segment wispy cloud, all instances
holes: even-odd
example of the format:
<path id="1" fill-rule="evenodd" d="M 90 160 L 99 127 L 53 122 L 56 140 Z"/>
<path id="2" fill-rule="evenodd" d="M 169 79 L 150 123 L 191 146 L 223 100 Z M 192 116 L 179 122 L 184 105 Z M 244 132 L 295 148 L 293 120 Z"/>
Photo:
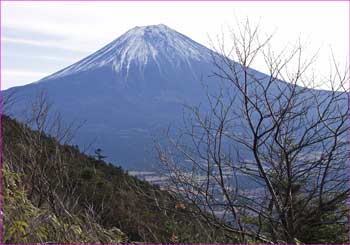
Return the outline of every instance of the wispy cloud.
<path id="1" fill-rule="evenodd" d="M 65 46 L 61 44 L 63 43 L 58 43 L 54 41 L 48 41 L 42 40 L 44 41 L 25 39 L 21 38 L 3 37 L 1 42 L 16 43 L 14 44 L 28 45 L 42 47 L 58 48 L 61 49 L 73 51 L 88 53 L 90 51 L 85 48 L 77 46 L 72 46 L 74 47 L 69 46 Z"/>
<path id="2" fill-rule="evenodd" d="M 14 53 L 8 53 L 3 55 L 3 56 L 6 60 L 7 58 L 26 59 L 33 59 L 38 60 L 53 61 L 60 61 L 69 62 L 71 63 L 77 61 L 79 60 L 72 58 L 74 57 L 70 57 L 63 55 L 64 56 L 48 55 L 29 54 L 25 54 L 21 53 L 20 54 Z"/>
<path id="3" fill-rule="evenodd" d="M 63 41 L 67 39 L 67 36 L 59 33 L 52 33 L 54 32 L 49 33 L 45 33 L 41 31 L 34 31 L 28 28 L 24 25 L 20 27 L 12 27 L 5 24 L 3 24 L 1 28 L 2 34 L 2 36 L 17 38 L 31 39 L 42 40 Z"/>

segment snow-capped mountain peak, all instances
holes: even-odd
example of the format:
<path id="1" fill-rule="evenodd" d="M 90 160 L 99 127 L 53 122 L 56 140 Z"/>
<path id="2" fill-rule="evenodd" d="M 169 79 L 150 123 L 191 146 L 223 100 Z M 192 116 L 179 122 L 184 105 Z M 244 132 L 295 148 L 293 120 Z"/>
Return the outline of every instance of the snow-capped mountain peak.
<path id="1" fill-rule="evenodd" d="M 44 80 L 61 77 L 102 67 L 110 67 L 116 72 L 121 72 L 127 76 L 131 66 L 137 66 L 141 71 L 149 62 L 155 65 L 160 69 L 165 65 L 179 66 L 180 65 L 186 65 L 190 66 L 192 61 L 209 61 L 211 56 L 209 49 L 163 24 L 158 25 L 142 26 L 137 26 L 131 29 L 124 34 L 93 54 L 74 64 L 50 76 L 43 79 Z"/>

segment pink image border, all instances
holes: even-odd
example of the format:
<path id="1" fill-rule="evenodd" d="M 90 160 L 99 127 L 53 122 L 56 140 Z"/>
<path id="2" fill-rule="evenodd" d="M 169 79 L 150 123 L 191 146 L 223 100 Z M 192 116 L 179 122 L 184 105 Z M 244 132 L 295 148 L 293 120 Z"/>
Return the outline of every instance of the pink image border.
<path id="1" fill-rule="evenodd" d="M 231 0 L 175 0 L 114 0 L 102 0 L 99 2 L 199 2 L 197 3 L 204 2 L 348 2 L 348 15 L 349 13 L 348 21 L 350 27 L 350 0 L 294 0 Z M 2 193 L 2 169 L 3 165 L 2 147 L 3 142 L 2 139 L 2 118 L 0 115 L 0 181 L 1 179 L 0 188 L 0 244 L 2 244 L 3 230 L 3 224 L 2 201 L 3 196 Z M 30 2 L 28 1 L 39 2 L 83 2 L 100 1 L 98 0 L 0 0 L 0 12 L 2 9 L 2 2 Z M 2 91 L 1 87 L 2 81 L 2 20 L 1 11 L 0 16 L 0 72 L 0 113 L 2 116 Z M 348 67 L 350 72 L 350 52 L 348 55 Z M 348 222 L 350 222 L 350 212 L 348 215 Z M 148 243 L 144 243 L 144 245 L 155 245 Z M 349 142 L 350 140 L 350 132 L 348 132 Z M 350 108 L 350 99 L 347 104 Z M 348 34 L 350 38 L 350 30 L 348 30 Z M 350 79 L 349 81 L 349 92 L 350 90 Z M 349 120 L 350 122 L 350 115 L 348 115 Z M 350 49 L 350 41 L 349 43 L 349 51 Z M 349 232 L 349 240 L 350 238 L 350 230 Z M 75 245 L 82 244 L 80 242 Z M 350 144 L 349 147 L 349 153 L 350 151 Z M 92 244 L 95 245 L 101 245 L 99 244 Z M 349 183 L 348 183 L 350 188 L 350 181 Z M 57 243 L 58 245 L 63 243 Z M 30 243 L 25 245 L 31 245 Z M 209 245 L 208 243 L 203 245 Z M 258 244 L 263 244 L 262 242 Z M 17 245 L 22 245 L 21 243 Z M 36 243 L 32 245 L 37 245 Z"/>

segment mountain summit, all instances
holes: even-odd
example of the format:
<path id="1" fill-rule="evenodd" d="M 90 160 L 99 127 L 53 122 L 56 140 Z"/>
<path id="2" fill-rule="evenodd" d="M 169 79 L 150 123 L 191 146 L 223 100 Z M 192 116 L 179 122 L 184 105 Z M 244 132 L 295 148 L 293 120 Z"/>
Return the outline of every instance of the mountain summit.
<path id="1" fill-rule="evenodd" d="M 200 62 L 205 61 L 209 61 L 211 57 L 211 50 L 163 24 L 146 26 L 139 27 L 137 26 L 131 29 L 101 49 L 82 60 L 42 80 L 54 79 L 68 75 L 74 74 L 85 71 L 96 69 L 103 67 L 108 67 L 116 73 L 121 72 L 124 77 L 128 76 L 130 71 L 136 68 L 143 71 L 148 64 L 156 66 L 161 73 L 163 68 L 170 65 L 175 67 L 186 66 L 191 70 L 191 63 L 194 61 Z"/>
<path id="2" fill-rule="evenodd" d="M 174 126 L 182 124 L 183 104 L 197 104 L 205 99 L 201 80 L 211 84 L 215 84 L 214 78 L 208 78 L 213 69 L 211 61 L 212 54 L 211 50 L 174 30 L 164 25 L 151 25 L 153 26 L 134 27 L 104 47 L 78 62 L 34 83 L 4 91 L 4 95 L 14 92 L 21 98 L 12 109 L 13 116 L 21 120 L 24 112 L 34 102 L 37 95 L 40 91 L 45 90 L 49 100 L 62 115 L 65 121 L 87 121 L 76 136 L 74 143 L 82 147 L 94 143 L 93 147 L 102 149 L 109 160 L 122 165 L 127 169 L 149 169 L 146 165 L 154 162 L 149 156 L 152 148 L 153 136 L 159 134 L 160 130 L 167 128 L 170 123 Z"/>
<path id="3" fill-rule="evenodd" d="M 154 25 L 133 28 L 101 49 L 78 62 L 66 68 L 36 82 L 24 86 L 12 88 L 3 92 L 4 99 L 9 94 L 14 93 L 19 99 L 11 109 L 12 116 L 20 120 L 26 119 L 23 111 L 32 112 L 30 105 L 36 101 L 38 95 L 42 90 L 46 91 L 48 101 L 52 103 L 65 121 L 86 122 L 75 137 L 74 143 L 83 148 L 92 144 L 91 150 L 101 148 L 109 161 L 122 165 L 126 170 L 149 170 L 151 164 L 155 163 L 153 148 L 154 136 L 157 136 L 171 124 L 172 128 L 184 128 L 183 115 L 184 104 L 197 106 L 200 102 L 203 109 L 208 108 L 206 104 L 207 100 L 202 83 L 209 89 L 211 94 L 215 93 L 219 81 L 217 77 L 211 76 L 215 70 L 212 59 L 214 52 L 202 45 L 164 25 Z M 249 71 L 261 79 L 270 79 L 266 75 L 252 69 Z M 285 82 L 282 81 L 275 87 L 276 91 L 280 90 Z"/>

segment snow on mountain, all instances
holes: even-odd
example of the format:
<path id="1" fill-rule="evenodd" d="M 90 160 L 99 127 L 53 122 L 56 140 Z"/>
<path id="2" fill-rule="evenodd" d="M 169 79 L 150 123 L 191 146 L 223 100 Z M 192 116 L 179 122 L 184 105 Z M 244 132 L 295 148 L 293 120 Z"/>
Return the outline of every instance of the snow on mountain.
<path id="1" fill-rule="evenodd" d="M 101 49 L 74 64 L 36 82 L 4 91 L 3 95 L 14 92 L 22 99 L 12 107 L 12 115 L 21 120 L 24 116 L 24 112 L 33 102 L 40 91 L 45 90 L 48 96 L 48 100 L 53 103 L 55 110 L 59 111 L 66 122 L 85 122 L 73 141 L 83 149 L 94 141 L 94 146 L 103 149 L 109 160 L 119 164 L 128 169 L 149 169 L 149 165 L 154 163 L 153 154 L 153 136 L 158 135 L 171 124 L 175 127 L 181 127 L 183 108 L 184 104 L 194 105 L 206 101 L 202 81 L 215 83 L 215 79 L 211 77 L 213 67 L 211 62 L 212 51 L 200 44 L 164 25 L 153 25 L 133 28 Z"/>
<path id="2" fill-rule="evenodd" d="M 163 65 L 171 65 L 177 67 L 184 65 L 191 67 L 192 61 L 207 62 L 211 60 L 211 50 L 176 31 L 162 24 L 158 25 L 153 25 L 149 26 L 135 27 L 128 31 L 124 34 L 101 49 L 82 60 L 50 76 L 46 77 L 42 80 L 54 79 L 73 74 L 102 67 L 110 67 L 116 72 L 122 72 L 124 76 L 128 76 L 131 66 L 136 66 L 141 72 L 148 63 L 155 63 L 161 73 Z"/>
<path id="3" fill-rule="evenodd" d="M 174 128 L 183 128 L 183 117 L 184 104 L 191 105 L 201 104 L 201 108 L 206 108 L 206 97 L 202 82 L 211 92 L 215 92 L 220 81 L 217 77 L 211 75 L 215 69 L 212 63 L 212 57 L 215 53 L 202 45 L 164 25 L 155 25 L 133 28 L 101 49 L 82 60 L 37 82 L 3 91 L 3 96 L 14 93 L 20 98 L 14 105 L 11 112 L 13 116 L 20 120 L 25 118 L 23 111 L 31 112 L 30 107 L 36 99 L 39 92 L 45 90 L 48 96 L 48 101 L 52 102 L 56 110 L 60 112 L 65 121 L 86 122 L 75 137 L 74 143 L 78 145 L 83 149 L 88 145 L 94 143 L 93 147 L 102 149 L 110 161 L 121 165 L 128 170 L 149 170 L 151 165 L 155 162 L 153 148 L 154 136 L 158 136 L 170 125 Z M 249 70 L 261 79 L 269 79 L 267 75 L 254 70 Z M 276 89 L 280 90 L 285 82 L 281 82 Z"/>

